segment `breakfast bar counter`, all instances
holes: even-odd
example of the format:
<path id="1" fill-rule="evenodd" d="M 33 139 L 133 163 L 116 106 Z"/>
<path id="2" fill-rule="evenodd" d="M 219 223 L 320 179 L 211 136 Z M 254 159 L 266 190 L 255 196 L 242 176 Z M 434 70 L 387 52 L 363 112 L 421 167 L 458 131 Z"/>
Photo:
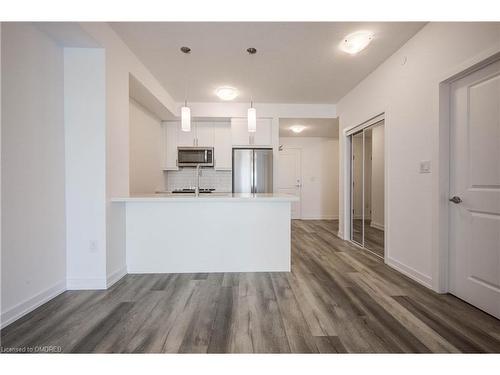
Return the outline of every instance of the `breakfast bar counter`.
<path id="1" fill-rule="evenodd" d="M 128 273 L 171 273 L 224 272 L 289 272 L 291 255 L 291 203 L 299 198 L 285 194 L 247 194 L 214 193 L 197 196 L 186 194 L 160 194 L 135 196 L 112 199 L 113 204 L 123 216 L 127 268 Z"/>

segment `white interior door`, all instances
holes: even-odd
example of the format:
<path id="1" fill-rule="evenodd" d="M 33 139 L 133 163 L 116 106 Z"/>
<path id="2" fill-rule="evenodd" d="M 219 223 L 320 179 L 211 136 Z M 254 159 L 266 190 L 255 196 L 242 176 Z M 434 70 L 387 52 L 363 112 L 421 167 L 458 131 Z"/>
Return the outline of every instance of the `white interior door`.
<path id="1" fill-rule="evenodd" d="M 278 191 L 281 193 L 291 194 L 299 197 L 299 202 L 292 202 L 292 214 L 291 212 L 292 219 L 301 219 L 301 201 L 300 203 L 302 182 L 301 175 L 301 153 L 300 149 L 287 149 L 279 151 L 278 162 Z"/>
<path id="2" fill-rule="evenodd" d="M 450 292 L 500 319 L 500 62 L 496 62 L 453 83 L 451 87 L 451 133 L 450 198 L 455 197 L 450 203 Z"/>

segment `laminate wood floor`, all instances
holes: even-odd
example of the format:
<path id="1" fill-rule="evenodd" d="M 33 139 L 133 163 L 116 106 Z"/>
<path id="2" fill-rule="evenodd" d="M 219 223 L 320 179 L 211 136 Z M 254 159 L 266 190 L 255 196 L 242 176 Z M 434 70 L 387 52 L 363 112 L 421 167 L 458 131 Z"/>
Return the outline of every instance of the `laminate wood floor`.
<path id="1" fill-rule="evenodd" d="M 365 220 L 365 242 L 364 247 L 368 250 L 373 252 L 377 255 L 383 258 L 384 256 L 384 231 L 370 226 L 370 220 Z M 362 227 L 363 221 L 360 219 L 355 219 L 353 221 L 354 239 L 361 244 L 362 240 Z"/>
<path id="2" fill-rule="evenodd" d="M 353 353 L 500 352 L 500 321 L 450 295 L 439 295 L 419 285 L 383 264 L 379 258 L 336 237 L 336 223 L 331 221 L 292 221 L 292 273 L 158 274 L 141 275 L 129 274 L 107 291 L 68 291 L 55 298 L 1 331 L 2 348 L 43 346 L 50 345 L 59 346 L 63 352 L 92 353 L 128 352 L 211 353 Z"/>

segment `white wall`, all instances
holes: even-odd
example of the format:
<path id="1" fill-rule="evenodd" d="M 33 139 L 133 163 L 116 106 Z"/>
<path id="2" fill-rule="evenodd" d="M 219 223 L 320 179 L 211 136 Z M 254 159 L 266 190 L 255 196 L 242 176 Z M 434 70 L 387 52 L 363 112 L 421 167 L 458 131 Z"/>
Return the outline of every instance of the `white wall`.
<path id="1" fill-rule="evenodd" d="M 130 123 L 130 194 L 140 194 L 142 193 L 151 194 L 164 189 L 163 165 L 162 160 L 162 141 L 163 133 L 161 127 L 161 121 L 150 112 L 132 99 L 130 99 L 129 117 Z"/>
<path id="2" fill-rule="evenodd" d="M 129 196 L 129 76 L 132 75 L 138 80 L 171 112 L 175 112 L 179 108 L 168 93 L 111 28 L 107 23 L 98 22 L 80 23 L 82 29 L 105 50 L 106 62 L 106 198 L 107 205 L 106 210 L 107 223 L 106 243 L 107 251 L 106 261 L 108 286 L 126 273 L 125 246 L 125 235 L 120 224 L 125 220 L 124 212 L 120 207 L 111 205 L 111 197 Z"/>
<path id="3" fill-rule="evenodd" d="M 314 137 L 281 137 L 279 142 L 285 149 L 290 148 L 297 148 L 301 150 L 301 166 L 302 180 L 301 203 L 301 213 L 302 219 L 337 219 L 339 214 L 338 209 L 338 145 L 338 139 Z"/>
<path id="4" fill-rule="evenodd" d="M 64 290 L 66 273 L 65 238 L 64 129 L 63 114 L 63 51 L 50 38 L 28 23 L 2 23 L 2 83 L 2 156 L 2 272 L 1 276 L 2 324 L 6 324 Z"/>
<path id="5" fill-rule="evenodd" d="M 435 209 L 439 204 L 439 195 L 435 190 L 438 181 L 439 129 L 439 83 L 458 67 L 480 54 L 486 54 L 493 49 L 500 50 L 500 23 L 430 23 L 336 104 L 342 130 L 359 124 L 385 111 L 385 133 L 387 174 L 386 178 L 388 198 L 385 225 L 388 232 L 387 243 L 387 260 L 389 264 L 424 284 L 436 288 L 437 276 L 433 251 L 439 232 L 432 229 L 437 225 L 435 218 Z M 431 160 L 433 169 L 431 174 L 418 174 L 418 166 L 420 160 Z M 341 165 L 344 165 L 343 152 L 345 146 L 342 138 L 341 145 Z M 340 196 L 342 204 L 346 204 L 343 195 L 343 183 Z M 345 172 L 341 169 L 341 181 Z"/>
<path id="6" fill-rule="evenodd" d="M 64 48 L 64 114 L 66 175 L 67 285 L 67 289 L 106 289 L 106 243 L 105 220 L 105 96 L 105 58 L 103 49 L 93 48 Z"/>
<path id="7" fill-rule="evenodd" d="M 371 225 L 379 229 L 383 229 L 384 225 L 384 128 L 382 124 L 373 128 L 372 129 L 372 136 L 371 141 L 372 149 L 371 156 L 372 154 L 371 167 Z"/>

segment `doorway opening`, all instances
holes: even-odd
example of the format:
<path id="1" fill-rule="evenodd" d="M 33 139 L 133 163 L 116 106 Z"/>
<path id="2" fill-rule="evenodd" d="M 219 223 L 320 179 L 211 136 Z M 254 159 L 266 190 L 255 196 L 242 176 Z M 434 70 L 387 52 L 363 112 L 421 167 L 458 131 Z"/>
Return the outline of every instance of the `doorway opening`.
<path id="1" fill-rule="evenodd" d="M 296 195 L 301 201 L 292 203 L 292 219 L 311 220 L 324 220 L 322 224 L 337 236 L 338 230 L 339 202 L 339 127 L 337 118 L 325 118 L 321 119 L 307 118 L 279 118 L 279 142 L 277 186 L 278 192 Z"/>
<path id="2" fill-rule="evenodd" d="M 384 118 L 378 119 L 358 129 L 348 135 L 350 148 L 350 232 L 350 240 L 355 244 L 381 258 L 385 257 L 385 177 Z"/>

